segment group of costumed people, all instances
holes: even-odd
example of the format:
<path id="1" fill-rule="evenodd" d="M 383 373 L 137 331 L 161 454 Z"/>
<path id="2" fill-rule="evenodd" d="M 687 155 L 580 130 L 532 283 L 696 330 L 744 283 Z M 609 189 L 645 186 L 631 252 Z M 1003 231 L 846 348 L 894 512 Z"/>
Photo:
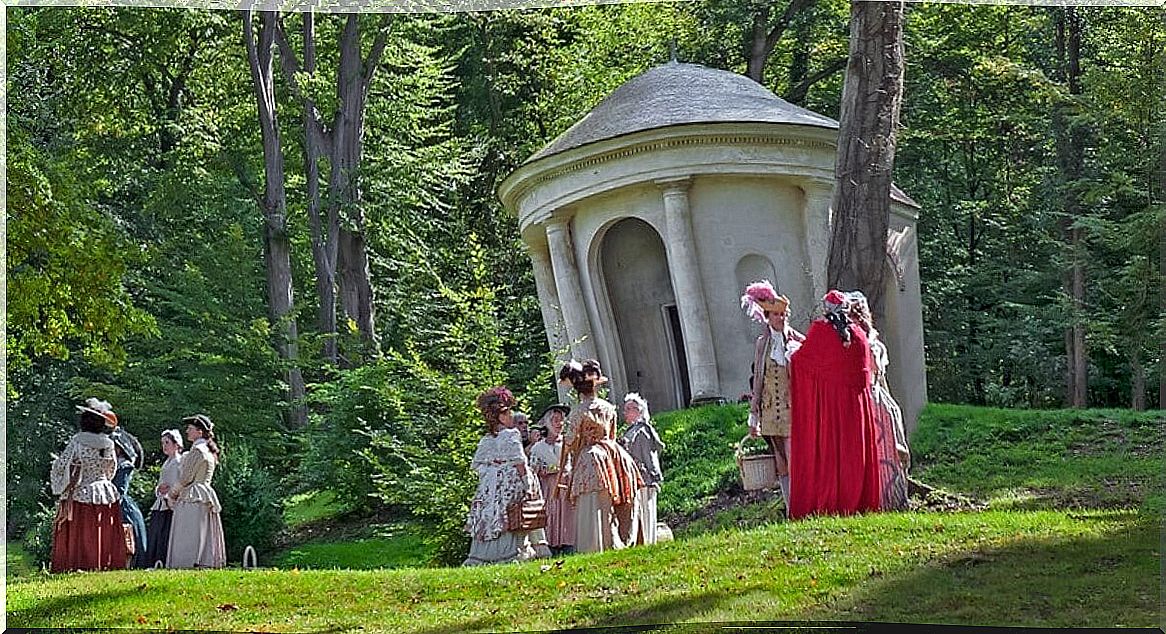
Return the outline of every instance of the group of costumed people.
<path id="1" fill-rule="evenodd" d="M 868 301 L 862 293 L 831 290 L 822 298 L 822 315 L 814 319 L 804 335 L 788 324 L 789 298 L 779 295 L 768 280 L 748 285 L 741 300 L 742 308 L 756 321 L 766 326 L 756 343 L 750 399 L 749 433 L 764 438 L 774 457 L 779 486 L 791 520 L 813 515 L 844 515 L 879 510 L 897 510 L 907 507 L 908 490 L 907 471 L 910 459 L 901 410 L 889 393 L 886 376 L 888 350 L 874 327 Z"/>
<path id="2" fill-rule="evenodd" d="M 471 463 L 480 480 L 467 516 L 466 529 L 472 540 L 465 566 L 528 560 L 577 552 L 589 553 L 657 542 L 657 496 L 663 478 L 659 461 L 664 445 L 651 423 L 647 401 L 634 392 L 626 395 L 623 410 L 627 428 L 617 437 L 617 407 L 597 395 L 597 388 L 607 382 L 597 360 L 565 363 L 559 374 L 560 383 L 573 389 L 579 400 L 573 407 L 556 403 L 545 410 L 539 418 L 540 439 L 524 448 L 522 434 L 515 422 L 516 399 L 506 387 L 495 387 L 480 395 L 477 401 L 487 428 Z"/>
<path id="3" fill-rule="evenodd" d="M 50 473 L 51 492 L 57 499 L 57 514 L 54 520 L 50 572 L 158 567 L 183 568 L 217 568 L 225 566 L 226 552 L 220 515 L 221 505 L 211 483 L 221 454 L 213 433 L 214 423 L 203 414 L 184 418 L 186 439 L 192 446 L 184 452 L 183 436 L 176 428 L 160 432 L 161 450 L 166 455 L 147 522 L 129 491 L 132 474 L 144 465 L 146 455 L 139 441 L 121 426 L 111 404 L 92 397 L 78 407 L 80 429 L 53 460 Z"/>

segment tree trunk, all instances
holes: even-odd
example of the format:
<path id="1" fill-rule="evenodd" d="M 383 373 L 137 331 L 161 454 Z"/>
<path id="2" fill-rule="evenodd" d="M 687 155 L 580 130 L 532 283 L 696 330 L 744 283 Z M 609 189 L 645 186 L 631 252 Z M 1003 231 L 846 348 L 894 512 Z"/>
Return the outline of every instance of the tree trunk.
<path id="1" fill-rule="evenodd" d="M 1066 402 L 1068 406 L 1082 408 L 1088 405 L 1088 370 L 1084 318 L 1086 293 L 1084 233 L 1082 229 L 1072 226 L 1081 213 L 1081 206 L 1077 187 L 1083 173 L 1083 130 L 1071 123 L 1070 118 L 1076 96 L 1081 94 L 1080 74 L 1081 21 L 1074 7 L 1065 7 L 1058 10 L 1056 45 L 1061 77 L 1068 85 L 1069 98 L 1055 105 L 1053 123 L 1057 141 L 1056 146 L 1061 183 L 1063 213 L 1061 226 L 1067 249 L 1069 266 L 1064 278 L 1065 290 L 1071 302 L 1070 323 L 1065 333 L 1066 349 Z"/>
<path id="2" fill-rule="evenodd" d="M 890 192 L 903 85 L 904 60 L 903 41 L 903 4 L 902 0 L 895 2 L 852 1 L 849 59 L 843 91 L 833 206 L 834 216 L 828 263 L 828 287 L 844 290 L 859 289 L 866 294 L 876 323 L 881 323 L 884 315 L 884 297 L 890 203 Z"/>
<path id="3" fill-rule="evenodd" d="M 790 0 L 780 18 L 770 27 L 769 22 L 771 9 L 769 0 L 762 0 L 757 6 L 753 15 L 747 69 L 747 76 L 762 85 L 765 65 L 781 37 L 799 12 L 813 5 L 815 0 Z"/>
<path id="4" fill-rule="evenodd" d="M 327 227 L 325 229 L 321 207 L 319 157 L 326 153 L 326 148 L 321 147 L 320 136 L 313 133 L 313 128 L 320 125 L 314 102 L 305 98 L 303 102 L 303 122 L 305 134 L 305 166 L 308 198 L 307 202 L 310 225 L 313 259 L 315 267 L 317 296 L 319 304 L 317 321 L 320 334 L 324 337 L 323 356 L 328 363 L 335 366 L 339 358 L 337 335 L 336 300 L 336 270 L 339 221 L 335 206 L 329 206 Z M 314 36 L 314 15 L 311 11 L 303 13 L 304 72 L 310 75 L 314 74 L 316 66 L 316 56 Z"/>
<path id="5" fill-rule="evenodd" d="M 306 411 L 303 401 L 305 387 L 301 371 L 296 364 L 298 352 L 296 342 L 298 334 L 295 320 L 290 245 L 287 229 L 286 196 L 284 185 L 284 165 L 277 119 L 272 66 L 272 44 L 275 36 L 276 16 L 274 12 L 262 11 L 258 47 L 255 40 L 254 12 L 246 10 L 244 20 L 244 36 L 257 103 L 264 158 L 265 181 L 261 204 L 264 215 L 264 249 L 268 302 L 268 316 L 275 333 L 275 346 L 286 364 L 290 406 L 290 427 L 299 428 L 306 422 Z"/>
<path id="6" fill-rule="evenodd" d="M 354 321 L 363 341 L 374 354 L 377 346 L 372 303 L 373 298 L 367 249 L 364 238 L 365 222 L 360 183 L 359 166 L 363 136 L 363 120 L 366 94 L 371 73 L 366 73 L 361 54 L 358 14 L 348 14 L 342 36 L 338 80 L 339 103 L 334 124 L 330 182 L 331 204 L 340 207 L 335 211 L 345 219 L 339 231 L 338 272 L 342 310 L 345 316 Z M 370 61 L 379 54 L 375 45 Z"/>
<path id="7" fill-rule="evenodd" d="M 1147 405 L 1146 400 L 1146 372 L 1138 351 L 1134 351 L 1131 356 L 1130 363 L 1132 374 L 1131 399 L 1131 408 L 1137 411 L 1144 411 Z"/>
<path id="8" fill-rule="evenodd" d="M 766 47 L 770 9 L 768 4 L 759 8 L 753 17 L 751 40 L 747 68 L 747 76 L 759 84 L 763 84 L 764 68 L 768 58 Z"/>

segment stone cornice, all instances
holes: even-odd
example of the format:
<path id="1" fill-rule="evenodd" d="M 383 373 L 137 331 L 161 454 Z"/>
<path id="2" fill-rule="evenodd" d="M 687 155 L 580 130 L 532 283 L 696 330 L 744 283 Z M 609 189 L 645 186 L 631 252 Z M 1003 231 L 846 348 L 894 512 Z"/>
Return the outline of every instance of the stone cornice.
<path id="1" fill-rule="evenodd" d="M 520 166 L 497 190 L 504 205 L 513 212 L 517 211 L 518 204 L 533 188 L 566 175 L 607 163 L 644 154 L 679 148 L 709 146 L 732 147 L 756 147 L 777 146 L 794 147 L 834 152 L 836 131 L 796 126 L 724 124 L 710 124 L 706 126 L 686 126 L 635 134 L 625 138 L 583 147 Z"/>

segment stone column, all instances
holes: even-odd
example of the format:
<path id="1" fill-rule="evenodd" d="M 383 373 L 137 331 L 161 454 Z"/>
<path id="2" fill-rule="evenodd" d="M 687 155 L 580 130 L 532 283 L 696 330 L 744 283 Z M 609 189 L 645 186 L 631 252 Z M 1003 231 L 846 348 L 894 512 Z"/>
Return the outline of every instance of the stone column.
<path id="1" fill-rule="evenodd" d="M 811 295 L 811 302 L 817 303 L 827 291 L 827 274 L 828 252 L 831 238 L 833 182 L 815 179 L 803 182 L 801 186 L 803 193 L 803 205 L 802 214 L 804 238 L 804 248 L 806 253 Z"/>
<path id="2" fill-rule="evenodd" d="M 546 225 L 548 248 L 566 332 L 572 355 L 577 359 L 596 358 L 596 347 L 593 338 L 574 255 L 574 247 L 568 224 L 570 220 L 562 218 L 552 218 Z"/>
<path id="3" fill-rule="evenodd" d="M 570 355 L 566 330 L 562 317 L 562 310 L 555 281 L 548 244 L 541 235 L 527 245 L 532 264 L 541 313 L 546 331 L 549 348 L 556 361 L 551 371 L 556 373 L 563 363 Z M 557 386 L 560 402 L 567 402 L 569 388 Z"/>
<path id="4" fill-rule="evenodd" d="M 684 178 L 656 182 L 662 190 L 666 224 L 666 247 L 669 269 L 682 328 L 692 393 L 694 401 L 720 397 L 720 390 L 712 332 L 692 228 L 688 192 L 692 180 Z"/>

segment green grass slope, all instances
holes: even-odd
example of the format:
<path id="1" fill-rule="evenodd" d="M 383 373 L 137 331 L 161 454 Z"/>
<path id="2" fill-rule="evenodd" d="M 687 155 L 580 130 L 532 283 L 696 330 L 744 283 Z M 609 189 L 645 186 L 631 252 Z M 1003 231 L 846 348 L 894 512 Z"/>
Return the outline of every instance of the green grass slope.
<path id="1" fill-rule="evenodd" d="M 529 630 L 639 623 L 827 619 L 1023 626 L 1156 626 L 1159 618 L 1164 451 L 1163 414 L 1110 411 L 1023 412 L 952 406 L 929 406 L 912 441 L 918 476 L 929 483 L 989 501 L 991 511 L 958 513 L 910 512 L 783 523 L 773 502 L 735 508 L 717 518 L 736 518 L 687 532 L 676 542 L 601 554 L 476 569 L 139 571 L 90 574 L 8 576 L 8 623 L 18 627 L 94 626 L 285 631 L 398 631 L 432 633 L 471 630 Z M 668 447 L 666 482 L 661 504 L 680 514 L 701 508 L 715 495 L 737 485 L 731 446 L 744 432 L 740 405 L 664 414 L 657 421 Z M 374 558 L 373 549 L 390 545 L 349 543 L 333 558 L 337 566 L 353 567 L 351 558 Z"/>

